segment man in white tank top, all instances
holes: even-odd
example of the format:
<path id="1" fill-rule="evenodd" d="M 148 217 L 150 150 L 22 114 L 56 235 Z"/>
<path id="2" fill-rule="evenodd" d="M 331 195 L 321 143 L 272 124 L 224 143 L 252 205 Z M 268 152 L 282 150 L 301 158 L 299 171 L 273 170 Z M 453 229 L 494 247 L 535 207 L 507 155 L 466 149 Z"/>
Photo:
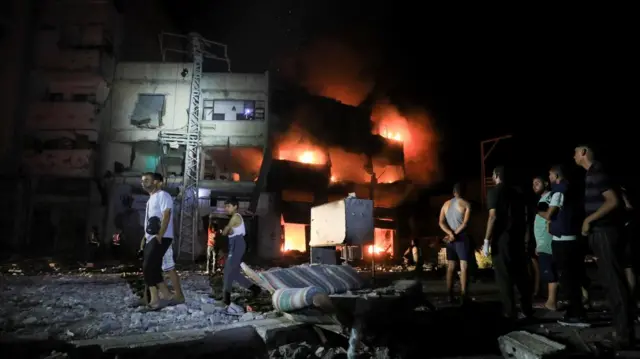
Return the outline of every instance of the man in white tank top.
<path id="1" fill-rule="evenodd" d="M 252 291 L 255 297 L 260 293 L 260 288 L 248 280 L 241 272 L 241 265 L 246 249 L 246 245 L 245 238 L 246 230 L 243 218 L 238 212 L 238 203 L 237 198 L 233 197 L 225 202 L 225 210 L 231 217 L 227 225 L 222 232 L 222 236 L 228 236 L 228 255 L 225 263 L 223 275 L 223 303 L 226 305 L 228 314 L 237 315 L 243 314 L 244 310 L 238 305 L 231 302 L 231 290 L 234 282 L 236 282 L 241 286 Z"/>

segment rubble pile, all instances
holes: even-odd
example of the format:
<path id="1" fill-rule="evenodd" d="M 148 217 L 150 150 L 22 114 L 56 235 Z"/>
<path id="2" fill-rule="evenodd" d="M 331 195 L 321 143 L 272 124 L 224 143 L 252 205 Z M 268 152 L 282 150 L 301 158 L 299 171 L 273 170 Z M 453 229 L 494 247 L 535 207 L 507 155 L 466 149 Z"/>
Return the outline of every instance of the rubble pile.
<path id="1" fill-rule="evenodd" d="M 3 289 L 0 295 L 0 329 L 2 333 L 30 336 L 52 336 L 56 338 L 72 340 L 178 330 L 187 329 L 204 329 L 241 320 L 250 320 L 263 318 L 260 313 L 253 312 L 240 318 L 224 314 L 221 307 L 215 305 L 215 301 L 209 297 L 211 290 L 207 277 L 196 274 L 181 274 L 182 286 L 186 296 L 186 303 L 173 307 L 169 307 L 157 312 L 144 312 L 132 305 L 140 300 L 120 275 L 98 274 L 85 274 L 71 275 L 53 275 L 33 277 L 21 276 L 3 276 Z"/>
<path id="2" fill-rule="evenodd" d="M 347 358 L 347 349 L 338 345 L 332 345 L 329 343 L 314 345 L 304 342 L 291 344 L 284 345 L 270 351 L 269 356 L 270 359 L 322 359 Z M 380 347 L 379 348 L 369 349 L 363 348 L 356 356 L 361 359 L 390 359 L 391 357 L 388 347 Z"/>

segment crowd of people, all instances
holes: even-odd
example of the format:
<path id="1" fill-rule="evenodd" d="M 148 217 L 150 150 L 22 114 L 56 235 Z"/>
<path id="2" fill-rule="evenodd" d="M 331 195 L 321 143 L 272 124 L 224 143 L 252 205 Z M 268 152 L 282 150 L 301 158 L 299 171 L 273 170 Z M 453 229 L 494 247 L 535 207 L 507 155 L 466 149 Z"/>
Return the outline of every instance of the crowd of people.
<path id="1" fill-rule="evenodd" d="M 559 310 L 558 291 L 565 298 L 564 315 L 559 324 L 585 328 L 590 326 L 586 311 L 589 301 L 590 282 L 585 269 L 585 258 L 590 248 L 597 260 L 599 276 L 612 312 L 614 330 L 611 340 L 620 347 L 631 347 L 635 342 L 634 322 L 637 318 L 635 294 L 637 278 L 633 267 L 640 264 L 638 239 L 633 236 L 634 217 L 632 205 L 625 191 L 595 158 L 593 148 L 583 145 L 575 148 L 574 159 L 576 164 L 586 170 L 584 192 L 568 181 L 564 168 L 559 165 L 551 167 L 547 176 L 536 176 L 533 180 L 533 191 L 538 196 L 537 205 L 530 206 L 523 191 L 508 182 L 504 166 L 495 167 L 492 176 L 495 186 L 487 195 L 488 217 L 482 250 L 484 257 L 491 257 L 505 317 L 511 320 L 532 318 L 534 311 L 533 298 L 538 295 L 541 283 L 547 283 L 546 300 L 541 307 L 551 311 Z M 463 197 L 460 186 L 456 185 L 453 191 L 454 197 L 443 205 L 440 213 L 439 224 L 445 235 L 444 239 L 448 264 L 447 285 L 451 300 L 453 300 L 453 279 L 456 267 L 460 270 L 460 286 L 462 302 L 466 302 L 469 266 L 475 262 L 473 242 L 467 233 L 471 207 Z M 520 295 L 519 311 L 516 304 L 514 286 Z M 527 240 L 532 232 L 534 240 Z"/>

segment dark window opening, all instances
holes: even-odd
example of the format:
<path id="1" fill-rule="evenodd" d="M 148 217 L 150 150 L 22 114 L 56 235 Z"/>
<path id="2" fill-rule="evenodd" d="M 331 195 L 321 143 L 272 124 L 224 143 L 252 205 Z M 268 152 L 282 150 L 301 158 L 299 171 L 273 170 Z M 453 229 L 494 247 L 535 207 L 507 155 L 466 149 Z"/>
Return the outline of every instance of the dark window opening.
<path id="1" fill-rule="evenodd" d="M 157 128 L 163 125 L 161 121 L 165 111 L 165 96 L 157 94 L 138 94 L 138 100 L 131 115 L 130 122 L 132 126 L 147 128 Z"/>

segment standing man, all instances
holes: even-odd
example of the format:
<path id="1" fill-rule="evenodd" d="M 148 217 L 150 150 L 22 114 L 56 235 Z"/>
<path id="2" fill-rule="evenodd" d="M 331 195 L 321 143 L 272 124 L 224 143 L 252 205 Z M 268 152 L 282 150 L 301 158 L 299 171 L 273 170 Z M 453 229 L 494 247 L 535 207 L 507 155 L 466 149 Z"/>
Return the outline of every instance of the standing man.
<path id="1" fill-rule="evenodd" d="M 540 196 L 538 203 L 533 227 L 535 240 L 535 253 L 538 259 L 540 279 L 548 284 L 548 297 L 544 307 L 555 312 L 557 308 L 557 297 L 558 283 L 552 250 L 552 236 L 547 229 L 547 221 L 546 216 L 552 196 L 549 190 L 549 181 L 542 176 L 534 177 L 533 184 L 533 190 L 536 195 Z"/>
<path id="2" fill-rule="evenodd" d="M 526 219 L 525 201 L 521 192 L 505 183 L 505 168 L 499 165 L 493 172 L 493 179 L 496 185 L 487 195 L 487 205 L 489 212 L 483 250 L 483 254 L 488 257 L 491 252 L 497 285 L 499 286 L 503 309 L 503 314 L 507 319 L 514 320 L 519 319 L 515 301 L 514 284 L 519 290 L 522 314 L 526 317 L 531 317 L 533 313 L 532 302 L 532 286 L 529 278 L 527 264 L 528 260 L 525 245 Z"/>
<path id="3" fill-rule="evenodd" d="M 171 244 L 174 236 L 173 227 L 173 200 L 169 194 L 161 189 L 163 181 L 162 175 L 148 172 L 142 175 L 142 187 L 148 192 L 150 196 L 146 206 L 144 226 L 145 226 L 143 272 L 145 283 L 149 289 L 149 307 L 153 310 L 157 310 L 161 309 L 169 304 L 171 295 L 163 279 L 162 266 L 164 256 Z M 163 296 L 161 300 L 159 293 Z"/>
<path id="4" fill-rule="evenodd" d="M 624 267 L 626 277 L 628 282 L 631 295 L 634 300 L 637 296 L 636 290 L 637 278 L 637 268 L 640 263 L 640 258 L 638 249 L 640 242 L 636 237 L 637 227 L 636 212 L 629 198 L 626 188 L 621 187 L 621 195 L 625 205 L 624 226 L 623 233 L 625 244 L 625 250 Z"/>
<path id="5" fill-rule="evenodd" d="M 589 146 L 583 145 L 575 148 L 574 157 L 575 163 L 586 170 L 584 207 L 586 216 L 583 222 L 581 231 L 583 235 L 588 236 L 589 245 L 598 259 L 598 269 L 602 283 L 606 290 L 613 317 L 614 330 L 613 337 L 614 346 L 621 348 L 629 348 L 635 345 L 635 331 L 631 295 L 628 288 L 621 262 L 621 216 L 620 211 L 623 205 L 616 187 L 600 162 L 596 161 L 594 157 L 594 151 Z"/>
<path id="6" fill-rule="evenodd" d="M 583 218 L 580 206 L 580 198 L 567 181 L 562 166 L 556 164 L 549 172 L 549 179 L 552 184 L 552 195 L 549 209 L 540 214 L 549 221 L 549 231 L 552 236 L 552 243 L 553 257 L 559 271 L 559 278 L 562 290 L 566 293 L 568 304 L 564 318 L 558 321 L 562 325 L 581 327 L 588 327 L 585 310 L 583 306 L 581 285 L 585 275 L 584 256 L 579 238 L 581 222 Z"/>
<path id="7" fill-rule="evenodd" d="M 461 183 L 456 183 L 453 189 L 453 198 L 445 202 L 440 212 L 439 221 L 440 228 L 444 231 L 446 235 L 445 239 L 446 245 L 447 267 L 446 282 L 449 295 L 449 299 L 452 303 L 454 299 L 453 290 L 453 278 L 457 262 L 460 263 L 461 298 L 463 303 L 467 300 L 468 271 L 468 264 L 471 253 L 470 246 L 470 240 L 465 231 L 469 221 L 471 211 L 469 202 L 462 198 Z"/>
<path id="8" fill-rule="evenodd" d="M 246 230 L 243 218 L 238 212 L 238 202 L 235 197 L 225 201 L 225 210 L 231 217 L 227 225 L 222 232 L 222 236 L 228 236 L 229 244 L 228 254 L 223 273 L 223 302 L 226 306 L 227 313 L 233 315 L 241 315 L 245 311 L 238 305 L 231 302 L 231 291 L 233 282 L 237 282 L 241 286 L 252 291 L 253 295 L 257 296 L 261 291 L 259 287 L 249 281 L 241 272 L 241 265 L 246 249 L 246 244 L 245 240 Z"/>
<path id="9" fill-rule="evenodd" d="M 218 228 L 217 224 L 214 219 L 213 214 L 210 214 L 209 217 L 208 231 L 207 246 L 207 255 L 206 270 L 206 274 L 215 274 L 217 269 L 218 251 L 218 247 L 216 241 L 216 237 L 218 234 Z"/>

